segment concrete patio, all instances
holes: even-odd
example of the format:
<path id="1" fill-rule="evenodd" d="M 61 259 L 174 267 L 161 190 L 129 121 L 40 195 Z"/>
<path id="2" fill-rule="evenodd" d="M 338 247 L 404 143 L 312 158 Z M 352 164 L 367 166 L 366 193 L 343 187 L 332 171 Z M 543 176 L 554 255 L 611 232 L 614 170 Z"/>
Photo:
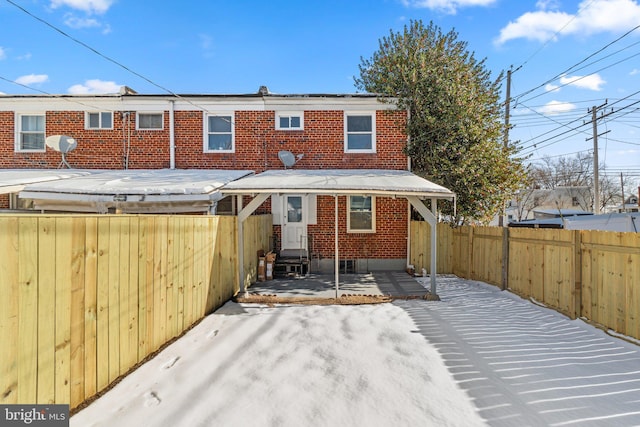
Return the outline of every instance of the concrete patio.
<path id="1" fill-rule="evenodd" d="M 427 289 L 420 284 L 416 279 L 405 272 L 397 271 L 386 271 L 361 274 L 340 274 L 339 283 L 338 297 L 345 295 L 365 295 L 403 297 L 421 297 L 428 293 Z M 289 277 L 277 277 L 272 280 L 256 283 L 247 289 L 251 295 L 275 295 L 279 297 L 299 297 L 336 298 L 334 275 L 327 275 L 311 274 L 307 276 Z"/>

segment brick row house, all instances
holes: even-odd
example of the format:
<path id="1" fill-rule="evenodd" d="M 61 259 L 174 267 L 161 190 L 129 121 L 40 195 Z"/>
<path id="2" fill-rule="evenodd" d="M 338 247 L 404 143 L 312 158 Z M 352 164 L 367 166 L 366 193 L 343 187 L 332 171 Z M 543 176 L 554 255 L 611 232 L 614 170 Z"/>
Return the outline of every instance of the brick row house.
<path id="1" fill-rule="evenodd" d="M 222 185 L 246 175 L 276 170 L 362 170 L 407 171 L 411 163 L 404 153 L 406 113 L 370 94 L 340 95 L 281 95 L 270 93 L 264 86 L 258 93 L 242 95 L 140 95 L 125 87 L 118 95 L 0 95 L 0 171 L 58 173 L 110 171 L 118 177 L 142 171 L 222 171 L 236 171 Z M 303 246 L 320 262 L 334 258 L 335 205 L 338 210 L 338 237 L 344 267 L 357 271 L 406 268 L 410 209 L 407 199 L 350 193 L 336 198 L 321 192 L 272 193 L 254 212 L 273 213 L 276 251 L 294 250 Z M 0 195 L 0 209 L 75 210 L 72 203 L 48 203 L 33 196 L 39 184 L 26 180 L 23 186 L 16 186 Z M 253 193 L 216 198 L 205 212 L 235 215 Z M 67 135 L 75 140 L 75 149 L 65 154 L 51 149 L 45 142 L 52 135 Z M 60 188 L 88 188 L 86 177 L 65 177 L 54 182 Z M 189 176 L 168 174 L 164 178 L 185 186 Z M 78 211 L 90 211 L 87 203 L 78 205 Z M 444 189 L 448 199 L 453 194 Z M 245 199 L 238 205 L 237 197 Z"/>

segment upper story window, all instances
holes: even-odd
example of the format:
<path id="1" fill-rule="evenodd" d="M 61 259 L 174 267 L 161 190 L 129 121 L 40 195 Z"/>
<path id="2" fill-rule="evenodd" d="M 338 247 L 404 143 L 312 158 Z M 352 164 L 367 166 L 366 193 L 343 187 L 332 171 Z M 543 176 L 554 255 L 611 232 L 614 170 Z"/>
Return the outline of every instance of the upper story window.
<path id="1" fill-rule="evenodd" d="M 303 113 L 276 113 L 276 130 L 304 130 L 304 120 Z"/>
<path id="2" fill-rule="evenodd" d="M 45 151 L 45 114 L 21 114 L 17 116 L 16 135 L 16 151 Z"/>
<path id="3" fill-rule="evenodd" d="M 86 123 L 86 129 L 113 129 L 113 112 L 88 112 L 86 115 L 85 125 Z"/>
<path id="4" fill-rule="evenodd" d="M 233 152 L 235 148 L 234 143 L 234 134 L 233 115 L 206 115 L 204 136 L 205 134 L 204 149 L 205 152 Z"/>
<path id="5" fill-rule="evenodd" d="M 163 117 L 163 113 L 137 113 L 137 129 L 142 130 L 162 130 L 164 124 Z"/>
<path id="6" fill-rule="evenodd" d="M 375 113 L 345 113 L 344 125 L 345 137 L 345 152 L 362 152 L 367 153 L 376 151 L 375 130 Z"/>
<path id="7" fill-rule="evenodd" d="M 348 207 L 347 226 L 348 232 L 355 233 L 375 233 L 376 229 L 375 218 L 375 197 L 369 196 L 348 196 Z"/>

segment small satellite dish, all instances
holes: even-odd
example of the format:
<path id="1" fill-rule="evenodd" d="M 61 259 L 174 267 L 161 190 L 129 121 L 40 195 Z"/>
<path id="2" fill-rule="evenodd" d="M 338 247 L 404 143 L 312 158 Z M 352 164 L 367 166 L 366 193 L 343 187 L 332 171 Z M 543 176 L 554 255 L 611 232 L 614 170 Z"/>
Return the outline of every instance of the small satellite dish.
<path id="1" fill-rule="evenodd" d="M 285 167 L 286 168 L 292 167 L 296 162 L 297 161 L 295 157 L 290 151 L 282 150 L 278 152 L 278 157 Z"/>
<path id="2" fill-rule="evenodd" d="M 73 138 L 69 136 L 61 135 L 54 135 L 46 138 L 45 143 L 46 145 L 56 151 L 60 152 L 62 157 L 62 163 L 69 168 L 72 168 L 67 161 L 65 154 L 69 152 L 74 150 L 77 146 L 77 141 Z"/>
<path id="3" fill-rule="evenodd" d="M 73 138 L 68 136 L 62 135 L 54 135 L 46 138 L 45 144 L 49 147 L 56 151 L 63 153 L 67 153 L 74 150 L 77 146 L 77 141 Z"/>

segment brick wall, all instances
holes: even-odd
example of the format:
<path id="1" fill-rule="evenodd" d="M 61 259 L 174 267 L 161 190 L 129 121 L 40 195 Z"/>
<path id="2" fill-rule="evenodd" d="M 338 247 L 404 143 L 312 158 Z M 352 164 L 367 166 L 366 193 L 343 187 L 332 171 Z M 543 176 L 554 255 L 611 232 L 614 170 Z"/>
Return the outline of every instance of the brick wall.
<path id="1" fill-rule="evenodd" d="M 376 233 L 347 233 L 347 223 L 346 196 L 340 196 L 338 208 L 339 214 L 339 240 L 340 258 L 352 259 L 369 258 L 406 258 L 407 243 L 407 205 L 405 200 L 376 197 Z M 335 206 L 334 198 L 330 196 L 319 196 L 317 200 L 317 209 L 318 221 L 317 225 L 309 225 L 308 229 L 313 238 L 314 252 L 322 258 L 333 258 L 334 248 L 334 224 Z"/>
<path id="2" fill-rule="evenodd" d="M 127 158 L 129 169 L 156 169 L 169 167 L 169 125 L 168 112 L 164 113 L 164 130 L 136 130 L 135 113 L 131 113 L 128 120 L 123 118 L 123 113 L 117 111 L 113 116 L 114 128 L 109 130 L 85 129 L 85 113 L 81 111 L 48 111 L 46 115 L 46 135 L 69 135 L 78 141 L 77 148 L 66 155 L 67 162 L 76 168 L 103 169 L 124 169 Z M 45 152 L 27 153 L 15 151 L 15 117 L 14 112 L 0 112 L 0 168 L 58 168 L 61 162 L 61 154 L 47 147 Z"/>
<path id="3" fill-rule="evenodd" d="M 250 169 L 259 172 L 269 169 L 279 169 L 283 167 L 277 155 L 280 150 L 288 150 L 295 154 L 305 154 L 296 167 L 309 169 L 328 168 L 369 168 L 406 169 L 407 162 L 403 150 L 406 139 L 403 131 L 405 113 L 401 111 L 378 110 L 376 114 L 377 153 L 364 154 L 344 153 L 344 114 L 343 111 L 304 111 L 304 130 L 296 131 L 275 130 L 275 111 L 236 111 L 235 116 L 235 153 L 205 153 L 203 149 L 203 113 L 199 111 L 175 111 L 175 143 L 176 169 L 206 168 L 229 169 Z M 46 135 L 68 135 L 78 140 L 78 147 L 67 155 L 68 163 L 77 168 L 122 169 L 127 165 L 132 169 L 153 169 L 170 167 L 169 113 L 164 111 L 164 128 L 160 130 L 136 130 L 135 111 L 126 119 L 121 111 L 113 114 L 113 130 L 85 130 L 85 113 L 81 111 L 48 111 L 46 115 Z M 47 148 L 46 152 L 24 153 L 15 151 L 15 120 L 13 111 L 0 112 L 0 168 L 55 168 L 60 166 L 61 154 Z"/>
<path id="4" fill-rule="evenodd" d="M 179 169 L 250 169 L 259 173 L 265 170 L 284 168 L 277 155 L 281 149 L 305 156 L 297 163 L 296 168 L 311 169 L 333 168 L 342 169 L 407 169 L 407 159 L 403 153 L 406 137 L 403 132 L 406 116 L 405 111 L 381 110 L 376 111 L 376 153 L 344 153 L 344 112 L 340 110 L 316 110 L 304 111 L 304 130 L 275 130 L 275 111 L 238 111 L 234 113 L 235 153 L 204 153 L 203 113 L 199 111 L 174 111 L 175 123 L 175 166 Z M 66 156 L 68 161 L 74 168 L 123 169 L 127 163 L 130 169 L 156 168 L 168 168 L 170 160 L 169 146 L 170 134 L 169 111 L 164 111 L 164 125 L 162 130 L 136 130 L 135 111 L 127 118 L 122 111 L 113 113 L 113 130 L 85 130 L 85 113 L 81 111 L 47 111 L 46 116 L 46 136 L 61 134 L 72 136 L 78 140 L 78 147 Z M 341 258 L 402 258 L 406 257 L 407 209 L 405 201 L 382 198 L 376 198 L 376 233 L 346 233 L 346 197 L 340 197 L 340 242 Z M 0 116 L 0 168 L 56 168 L 60 166 L 61 154 L 49 149 L 42 153 L 22 153 L 14 151 L 15 115 L 13 111 L 1 111 Z M 334 202 L 332 197 L 318 197 L 318 225 L 309 225 L 309 233 L 313 235 L 315 251 L 323 258 L 333 258 Z M 270 212 L 268 200 L 259 208 L 258 213 Z M 279 226 L 273 231 L 279 236 Z M 5 200 L 0 199 L 0 207 Z"/>
<path id="5" fill-rule="evenodd" d="M 296 154 L 305 154 L 296 167 L 306 169 L 335 168 L 369 168 L 406 169 L 407 163 L 406 156 L 402 153 L 407 137 L 403 134 L 405 113 L 401 111 L 380 111 L 376 112 L 377 153 L 368 154 L 354 154 L 344 153 L 344 111 L 304 111 L 304 130 L 275 130 L 275 111 L 235 111 L 235 153 L 203 153 L 203 115 L 199 112 L 176 112 L 176 168 L 207 168 L 250 169 L 259 172 L 270 169 L 279 169 L 284 168 L 277 156 L 279 151 L 286 150 Z"/>
<path id="6" fill-rule="evenodd" d="M 381 259 L 401 259 L 407 256 L 407 200 L 376 197 L 376 233 L 347 233 L 346 214 L 346 196 L 340 196 L 338 205 L 339 227 L 339 247 L 341 259 L 364 259 L 368 258 Z M 334 258 L 334 232 L 335 204 L 333 196 L 317 196 L 317 224 L 308 226 L 308 232 L 312 237 L 312 250 L 314 257 L 320 257 L 321 259 Z M 281 227 L 277 225 L 274 228 L 274 234 L 278 243 L 275 249 L 280 251 Z"/>

